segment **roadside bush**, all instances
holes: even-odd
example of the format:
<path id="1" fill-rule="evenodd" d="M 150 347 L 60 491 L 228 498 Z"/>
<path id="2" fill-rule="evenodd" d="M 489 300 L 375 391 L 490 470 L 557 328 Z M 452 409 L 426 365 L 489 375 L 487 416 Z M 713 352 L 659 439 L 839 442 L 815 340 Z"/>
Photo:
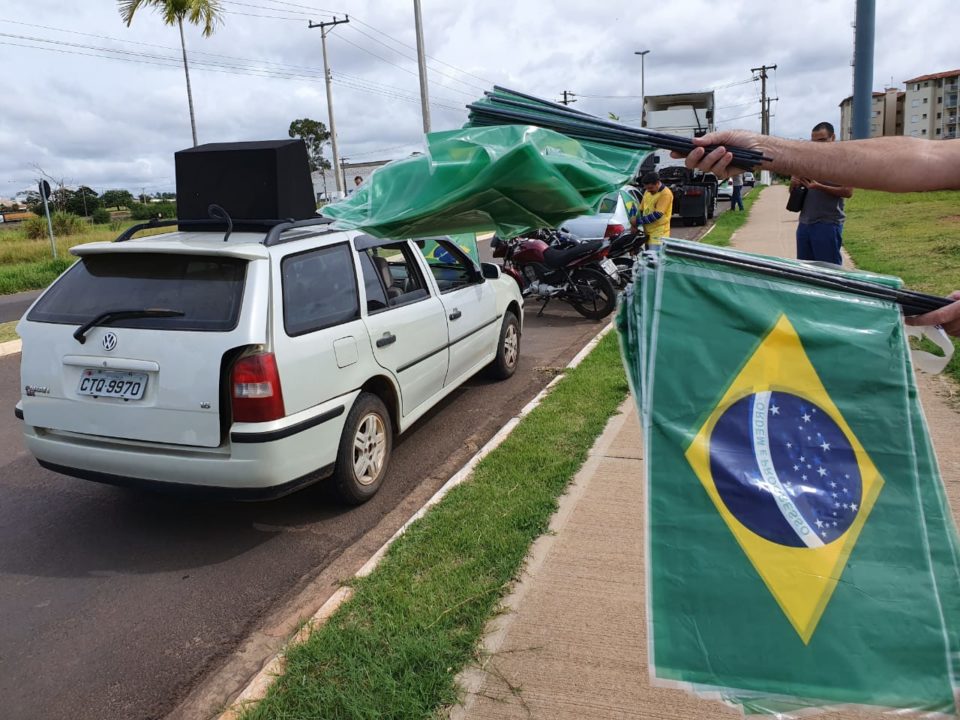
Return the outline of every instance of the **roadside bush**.
<path id="1" fill-rule="evenodd" d="M 83 219 L 70 213 L 56 212 L 51 215 L 51 220 L 55 236 L 67 236 L 82 233 L 86 225 Z M 26 220 L 22 224 L 24 236 L 28 239 L 42 239 L 48 236 L 47 222 L 45 217 L 40 216 Z"/>
<path id="2" fill-rule="evenodd" d="M 39 239 L 47 236 L 47 226 L 45 217 L 40 216 L 36 216 L 26 220 L 21 223 L 21 228 L 26 239 Z"/>
<path id="3" fill-rule="evenodd" d="M 81 218 L 74 214 L 61 212 L 55 212 L 51 218 L 55 236 L 65 236 L 77 234 L 83 231 L 85 224 Z"/>
<path id="4" fill-rule="evenodd" d="M 103 208 L 99 208 L 93 212 L 92 217 L 93 223 L 103 225 L 111 222 L 111 216 L 110 212 Z"/>
<path id="5" fill-rule="evenodd" d="M 147 220 L 158 217 L 167 218 L 176 218 L 176 207 L 174 203 L 170 202 L 163 202 L 161 203 L 135 203 L 130 206 L 131 217 L 136 220 Z"/>

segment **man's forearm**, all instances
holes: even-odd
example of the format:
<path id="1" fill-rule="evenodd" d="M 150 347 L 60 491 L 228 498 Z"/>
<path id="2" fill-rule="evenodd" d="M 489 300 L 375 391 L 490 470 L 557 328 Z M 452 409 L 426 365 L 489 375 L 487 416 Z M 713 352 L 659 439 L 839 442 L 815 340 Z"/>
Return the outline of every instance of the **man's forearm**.
<path id="1" fill-rule="evenodd" d="M 914 190 L 948 189 L 960 189 L 960 140 L 931 141 L 907 137 L 885 137 L 863 140 L 832 143 L 810 143 L 769 136 L 760 141 L 759 149 L 773 161 L 764 163 L 762 167 L 779 173 L 805 177 L 814 177 L 840 185 L 899 192 Z"/>

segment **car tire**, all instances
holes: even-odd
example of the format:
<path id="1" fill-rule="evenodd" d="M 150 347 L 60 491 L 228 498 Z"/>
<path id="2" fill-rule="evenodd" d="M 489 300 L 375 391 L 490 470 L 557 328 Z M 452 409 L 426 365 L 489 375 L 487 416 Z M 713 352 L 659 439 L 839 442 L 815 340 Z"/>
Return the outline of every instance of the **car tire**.
<path id="1" fill-rule="evenodd" d="M 386 475 L 392 450 L 393 429 L 389 413 L 383 402 L 377 395 L 362 391 L 354 403 L 346 419 L 340 441 L 333 479 L 336 491 L 341 500 L 352 505 L 362 504 L 374 496 L 379 489 Z"/>
<path id="2" fill-rule="evenodd" d="M 518 318 L 510 311 L 506 311 L 500 331 L 496 358 L 488 367 L 488 374 L 496 380 L 505 380 L 509 378 L 515 373 L 519 357 L 520 343 L 520 328 Z"/>

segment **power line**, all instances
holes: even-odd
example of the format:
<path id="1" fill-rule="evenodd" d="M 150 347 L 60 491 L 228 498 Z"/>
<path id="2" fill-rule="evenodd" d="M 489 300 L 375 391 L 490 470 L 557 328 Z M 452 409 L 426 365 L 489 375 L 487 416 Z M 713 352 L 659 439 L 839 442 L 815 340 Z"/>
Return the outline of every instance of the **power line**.
<path id="1" fill-rule="evenodd" d="M 732 121 L 749 117 L 758 117 L 762 114 L 758 112 L 753 112 L 744 115 L 728 118 L 719 119 L 715 122 L 719 123 L 732 122 Z"/>
<path id="2" fill-rule="evenodd" d="M 406 73 L 419 77 L 417 72 L 407 69 L 347 39 L 341 35 L 339 36 L 334 36 L 340 41 L 345 42 L 355 47 L 360 50 L 369 54 Z M 468 93 L 459 89 L 446 86 L 446 89 L 451 91 L 460 93 L 468 96 L 469 97 L 473 97 L 474 93 Z"/>
<path id="3" fill-rule="evenodd" d="M 109 36 L 83 32 L 50 26 L 4 19 L 4 24 L 13 24 L 40 29 L 110 41 L 166 50 L 176 54 L 175 60 L 182 65 L 180 57 L 181 48 L 173 46 L 142 42 Z M 322 68 L 315 67 L 227 55 L 193 49 L 189 52 L 191 57 L 202 56 L 237 61 L 244 63 L 255 63 L 274 66 L 280 69 L 302 70 L 309 74 L 322 74 Z"/>
<path id="4" fill-rule="evenodd" d="M 362 77 L 352 75 L 347 73 L 337 72 L 335 76 L 351 81 L 370 85 L 387 91 L 396 92 L 403 92 L 395 87 L 388 86 L 379 84 Z M 436 96 L 437 99 L 443 100 L 449 103 L 460 103 L 460 100 L 448 97 L 440 96 Z M 464 106 L 458 106 L 458 108 Z"/>
<path id="5" fill-rule="evenodd" d="M 0 40 L 0 45 L 27 48 L 37 50 L 158 66 L 171 69 L 182 69 L 182 61 L 178 59 L 106 48 L 42 39 L 36 39 L 40 42 L 81 49 L 63 49 L 59 47 L 50 47 Z M 195 61 L 191 65 L 200 71 L 259 77 L 267 79 L 295 79 L 321 83 L 322 77 L 293 73 L 279 72 L 241 66 Z M 407 98 L 395 97 L 386 90 L 349 84 L 334 77 L 334 81 L 360 91 L 406 101 Z M 447 110 L 460 110 L 460 108 L 431 102 L 432 106 Z M 16 39 L 31 41 L 31 38 L 12 36 Z M 10 37 L 10 34 L 0 33 L 0 37 Z M 419 99 L 410 97 L 411 101 L 419 103 Z M 101 51 L 103 52 L 83 52 L 83 50 Z M 121 55 L 128 55 L 133 57 L 125 57 Z"/>
<path id="6" fill-rule="evenodd" d="M 416 47 L 412 46 L 365 22 L 353 15 L 351 21 L 368 28 L 386 38 L 388 38 L 397 44 L 412 50 L 416 51 Z M 427 55 L 425 56 L 431 60 L 480 81 L 487 86 L 491 86 L 496 83 L 488 79 L 478 76 L 433 56 Z M 264 0 L 267 2 L 277 5 L 330 14 L 336 14 L 332 11 L 313 6 L 279 0 Z"/>
<path id="7" fill-rule="evenodd" d="M 352 30 L 376 42 L 389 50 L 406 59 L 416 62 L 416 59 L 391 47 L 370 34 L 366 33 L 358 28 L 353 27 Z M 435 68 L 431 68 L 432 72 L 451 79 L 473 89 L 482 92 L 487 88 L 477 86 Z"/>
<path id="8" fill-rule="evenodd" d="M 641 99 L 643 96 L 635 95 L 589 95 L 581 93 L 577 96 L 582 98 L 597 99 Z"/>

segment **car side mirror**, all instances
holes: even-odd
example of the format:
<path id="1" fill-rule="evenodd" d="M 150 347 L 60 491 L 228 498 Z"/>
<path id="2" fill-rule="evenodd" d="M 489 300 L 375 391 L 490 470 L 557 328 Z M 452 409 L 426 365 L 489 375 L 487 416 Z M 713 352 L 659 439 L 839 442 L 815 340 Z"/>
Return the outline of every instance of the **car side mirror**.
<path id="1" fill-rule="evenodd" d="M 500 266 L 494 263 L 485 262 L 481 264 L 481 272 L 483 277 L 487 279 L 494 280 L 501 278 L 501 270 Z"/>

